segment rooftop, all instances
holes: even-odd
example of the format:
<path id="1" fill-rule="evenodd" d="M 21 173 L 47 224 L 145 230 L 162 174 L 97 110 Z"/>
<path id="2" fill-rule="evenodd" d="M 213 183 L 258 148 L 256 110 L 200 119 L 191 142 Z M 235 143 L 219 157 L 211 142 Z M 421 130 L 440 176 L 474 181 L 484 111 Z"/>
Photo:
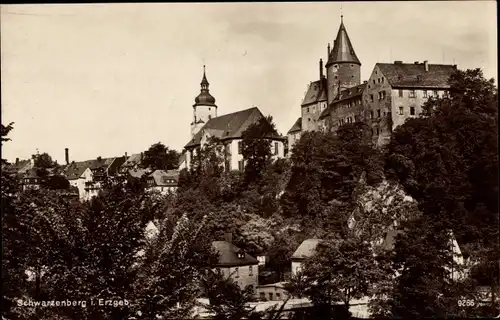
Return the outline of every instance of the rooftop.
<path id="1" fill-rule="evenodd" d="M 244 252 L 239 248 L 232 244 L 226 241 L 212 241 L 212 247 L 219 253 L 219 258 L 217 266 L 221 267 L 240 266 L 258 265 L 258 260 L 248 254 Z M 243 253 L 243 257 L 241 258 L 238 257 L 238 253 Z"/>
<path id="2" fill-rule="evenodd" d="M 429 64 L 425 61 L 421 63 L 416 62 L 412 64 L 399 61 L 395 61 L 395 64 L 385 63 L 377 63 L 376 65 L 387 79 L 390 85 L 394 88 L 449 88 L 449 80 L 452 74 L 457 71 L 456 65 Z"/>

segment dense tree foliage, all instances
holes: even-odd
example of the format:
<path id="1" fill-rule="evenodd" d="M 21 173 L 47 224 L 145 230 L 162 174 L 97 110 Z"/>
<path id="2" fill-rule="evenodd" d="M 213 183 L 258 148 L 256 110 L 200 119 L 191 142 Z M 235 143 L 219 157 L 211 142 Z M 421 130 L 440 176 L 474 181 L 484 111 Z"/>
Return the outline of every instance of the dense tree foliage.
<path id="1" fill-rule="evenodd" d="M 179 164 L 179 160 L 180 154 L 176 150 L 172 150 L 167 147 L 159 142 L 152 145 L 144 154 L 144 158 L 142 164 L 144 167 L 148 167 L 154 170 L 166 170 L 177 169 Z"/>

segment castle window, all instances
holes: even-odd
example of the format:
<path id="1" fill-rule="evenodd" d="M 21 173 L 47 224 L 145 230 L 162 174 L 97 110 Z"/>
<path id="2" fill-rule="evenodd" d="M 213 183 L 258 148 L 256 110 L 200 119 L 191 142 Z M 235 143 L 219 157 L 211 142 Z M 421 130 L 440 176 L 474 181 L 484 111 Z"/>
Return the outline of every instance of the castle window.
<path id="1" fill-rule="evenodd" d="M 377 135 L 379 135 L 379 128 L 376 129 Z"/>
<path id="2" fill-rule="evenodd" d="M 373 111 L 370 111 L 370 119 L 373 119 Z"/>
<path id="3" fill-rule="evenodd" d="M 399 115 L 403 115 L 403 107 L 399 107 Z"/>
<path id="4" fill-rule="evenodd" d="M 384 77 L 381 77 L 381 82 L 384 83 Z"/>
<path id="5" fill-rule="evenodd" d="M 401 89 L 399 89 L 399 97 L 403 97 L 403 90 Z"/>
<path id="6" fill-rule="evenodd" d="M 308 118 L 308 122 L 312 121 L 310 120 L 312 119 Z"/>
<path id="7" fill-rule="evenodd" d="M 381 112 L 379 108 L 377 111 L 378 118 L 382 117 L 381 116 Z"/>
<path id="8" fill-rule="evenodd" d="M 306 112 L 309 113 L 310 109 L 309 111 L 309 107 L 307 107 Z"/>
<path id="9" fill-rule="evenodd" d="M 416 96 L 415 90 L 410 90 L 409 95 L 410 98 L 415 98 Z"/>
<path id="10" fill-rule="evenodd" d="M 313 106 L 313 113 L 315 110 L 315 106 Z"/>
<path id="11" fill-rule="evenodd" d="M 423 90 L 423 97 L 425 98 L 429 97 L 428 96 L 427 90 Z"/>
<path id="12" fill-rule="evenodd" d="M 410 107 L 410 115 L 415 115 L 415 107 Z"/>
<path id="13" fill-rule="evenodd" d="M 355 66 L 352 64 L 349 66 L 352 68 Z"/>
<path id="14" fill-rule="evenodd" d="M 235 269 L 235 277 L 238 278 L 239 276 L 239 269 L 237 266 Z"/>
<path id="15" fill-rule="evenodd" d="M 208 115 L 208 119 L 210 120 L 211 119 L 211 115 Z"/>
<path id="16" fill-rule="evenodd" d="M 333 77 L 336 79 L 338 79 L 338 76 Z"/>
<path id="17" fill-rule="evenodd" d="M 372 103 L 374 100 L 374 95 L 372 94 L 370 94 L 370 99 Z"/>
<path id="18" fill-rule="evenodd" d="M 253 274 L 253 266 L 249 266 L 249 275 L 252 276 Z"/>
<path id="19" fill-rule="evenodd" d="M 373 80 L 373 84 L 375 84 L 376 83 L 374 78 Z"/>

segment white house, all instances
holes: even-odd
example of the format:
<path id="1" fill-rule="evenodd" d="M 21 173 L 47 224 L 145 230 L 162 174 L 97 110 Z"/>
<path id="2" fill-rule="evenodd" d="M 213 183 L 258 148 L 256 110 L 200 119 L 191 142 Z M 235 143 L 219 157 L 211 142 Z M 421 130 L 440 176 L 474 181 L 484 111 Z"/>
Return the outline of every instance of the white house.
<path id="1" fill-rule="evenodd" d="M 291 258 L 291 272 L 293 276 L 297 275 L 301 270 L 303 268 L 303 264 L 305 260 L 313 255 L 315 251 L 317 246 L 322 240 L 320 239 L 305 239 L 300 245 L 294 253 Z"/>
<path id="2" fill-rule="evenodd" d="M 164 195 L 170 192 L 175 192 L 177 189 L 179 175 L 179 171 L 175 170 L 170 170 L 166 171 L 164 170 L 155 170 L 152 174 L 148 176 L 148 181 L 147 179 L 148 186 L 146 190 L 151 192 L 152 191 L 159 192 Z"/>

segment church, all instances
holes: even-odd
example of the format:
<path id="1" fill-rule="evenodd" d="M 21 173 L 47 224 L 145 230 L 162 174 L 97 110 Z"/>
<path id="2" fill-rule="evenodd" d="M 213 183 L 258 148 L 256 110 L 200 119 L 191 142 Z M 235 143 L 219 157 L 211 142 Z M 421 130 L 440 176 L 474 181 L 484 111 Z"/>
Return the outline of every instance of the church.
<path id="1" fill-rule="evenodd" d="M 332 48 L 328 42 L 327 49 L 327 62 L 323 66 L 323 59 L 319 60 L 319 80 L 311 82 L 301 104 L 301 116 L 295 122 L 287 134 L 288 138 L 288 146 L 291 150 L 304 131 L 329 131 L 334 132 L 343 124 L 363 121 L 371 127 L 373 142 L 379 146 L 386 144 L 389 140 L 393 130 L 407 119 L 413 117 L 417 117 L 422 111 L 422 105 L 431 97 L 447 98 L 449 93 L 449 78 L 457 69 L 457 65 L 429 64 L 427 60 L 422 62 L 406 63 L 399 61 L 392 63 L 376 63 L 368 80 L 361 82 L 361 62 L 356 54 L 341 16 L 340 26 Z"/>
<path id="2" fill-rule="evenodd" d="M 215 104 L 216 100 L 210 93 L 209 88 L 209 83 L 206 76 L 205 66 L 203 66 L 203 74 L 200 93 L 195 99 L 193 106 L 193 119 L 191 123 L 191 138 L 184 147 L 183 158 L 179 168 L 191 168 L 193 159 L 210 137 L 215 137 L 221 140 L 224 145 L 224 166 L 226 171 L 236 170 L 243 171 L 245 166 L 245 162 L 242 154 L 242 134 L 249 126 L 256 123 L 265 117 L 257 107 L 250 108 L 232 113 L 222 115 L 218 115 L 218 106 Z M 267 137 L 271 142 L 271 152 L 274 160 L 285 156 L 285 147 L 287 138 L 276 133 Z"/>

